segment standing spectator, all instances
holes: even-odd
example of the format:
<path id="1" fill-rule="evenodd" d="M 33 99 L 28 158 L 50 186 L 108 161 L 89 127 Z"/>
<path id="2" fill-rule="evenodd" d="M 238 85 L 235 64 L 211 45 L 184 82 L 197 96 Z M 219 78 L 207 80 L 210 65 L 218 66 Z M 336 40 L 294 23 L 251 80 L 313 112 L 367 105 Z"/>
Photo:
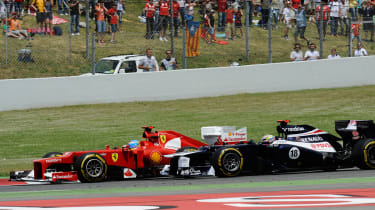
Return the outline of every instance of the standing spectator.
<path id="1" fill-rule="evenodd" d="M 36 11 L 36 19 L 37 25 L 39 25 L 38 33 L 43 33 L 44 26 L 46 26 L 45 21 L 46 17 L 45 10 L 45 1 L 43 0 L 33 0 L 31 7 Z"/>
<path id="2" fill-rule="evenodd" d="M 340 55 L 338 55 L 335 48 L 333 48 L 331 49 L 331 53 L 332 54 L 328 55 L 327 59 L 332 59 L 341 58 Z"/>
<path id="3" fill-rule="evenodd" d="M 348 35 L 350 30 L 349 27 L 348 10 L 348 0 L 341 0 L 340 13 L 340 27 L 341 31 L 340 35 L 344 35 L 346 36 Z M 344 26 L 345 28 L 345 34 L 344 31 Z"/>
<path id="4" fill-rule="evenodd" d="M 289 1 L 288 0 L 286 7 L 284 8 L 282 13 L 285 26 L 284 34 L 284 38 L 285 40 L 289 40 L 288 33 L 290 28 L 292 28 L 292 21 L 294 16 L 295 18 L 295 12 L 292 7 L 292 3 Z"/>
<path id="5" fill-rule="evenodd" d="M 153 39 L 154 37 L 153 32 L 154 34 L 154 20 L 155 10 L 155 6 L 153 2 L 154 1 L 148 1 L 150 2 L 146 3 L 144 11 L 145 11 L 146 15 L 146 31 L 145 38 L 148 39 Z"/>
<path id="6" fill-rule="evenodd" d="M 160 26 L 161 28 L 159 34 L 159 40 L 162 41 L 168 41 L 166 38 L 166 32 L 168 27 L 169 19 L 169 4 L 166 0 L 162 0 L 162 1 L 160 4 L 160 16 L 159 14 L 160 22 Z"/>
<path id="7" fill-rule="evenodd" d="M 72 36 L 76 35 L 80 35 L 80 29 L 79 25 L 80 19 L 80 12 L 79 1 L 77 0 L 69 0 L 70 12 L 71 18 L 70 31 Z M 73 28 L 75 25 L 75 30 L 73 30 Z"/>
<path id="8" fill-rule="evenodd" d="M 364 49 L 361 43 L 362 42 L 358 42 L 357 45 L 357 49 L 354 51 L 354 55 L 355 57 L 368 56 L 368 54 L 365 48 Z"/>
<path id="9" fill-rule="evenodd" d="M 215 25 L 214 14 L 214 10 L 210 10 L 212 11 L 207 11 L 205 16 L 204 18 L 205 30 L 206 28 L 205 34 L 205 38 L 207 42 L 207 43 L 211 44 L 213 41 L 214 40 L 215 28 L 214 23 Z"/>
<path id="10" fill-rule="evenodd" d="M 225 31 L 226 15 L 225 10 L 226 12 L 227 6 L 227 4 L 228 0 L 217 0 L 217 4 L 218 10 L 217 8 L 218 14 L 218 29 L 216 30 L 223 32 Z"/>
<path id="11" fill-rule="evenodd" d="M 295 46 L 293 51 L 291 52 L 290 57 L 290 61 L 302 61 L 304 60 L 303 56 L 303 52 L 301 50 L 301 45 L 299 43 L 295 43 L 295 45 L 293 46 Z"/>
<path id="12" fill-rule="evenodd" d="M 107 13 L 107 8 L 105 7 L 103 2 L 99 2 L 99 5 L 95 7 L 96 13 L 97 25 L 98 39 L 98 43 L 100 44 L 104 44 L 104 37 L 106 29 L 105 16 L 106 11 Z"/>
<path id="13" fill-rule="evenodd" d="M 185 9 L 185 19 L 188 23 L 188 21 L 192 21 L 194 18 L 194 8 L 196 5 L 196 3 L 191 1 L 192 0 L 186 0 Z"/>
<path id="14" fill-rule="evenodd" d="M 122 30 L 122 19 L 125 12 L 125 0 L 118 0 L 117 5 L 118 22 L 118 31 L 121 32 Z"/>
<path id="15" fill-rule="evenodd" d="M 309 50 L 305 52 L 304 60 L 315 60 L 320 59 L 320 56 L 318 51 L 316 51 L 316 45 L 314 43 L 310 43 L 309 48 Z"/>
<path id="16" fill-rule="evenodd" d="M 231 39 L 233 39 L 234 31 L 234 25 L 233 16 L 234 12 L 233 8 L 229 5 L 227 9 L 226 10 L 226 40 Z"/>
<path id="17" fill-rule="evenodd" d="M 321 12 L 320 7 L 320 5 L 317 6 L 315 12 L 315 21 L 317 26 L 318 34 L 320 34 L 320 26 L 321 20 L 323 21 L 323 40 L 325 39 L 326 33 L 327 24 L 328 20 L 328 16 L 330 11 L 329 7 L 324 3 L 326 2 L 321 2 L 325 4 L 323 4 L 323 18 L 322 20 L 320 16 Z"/>
<path id="18" fill-rule="evenodd" d="M 238 30 L 240 30 L 240 38 L 243 39 L 242 21 L 242 16 L 243 14 L 241 8 L 236 8 L 238 9 L 234 9 L 235 21 L 235 29 L 234 36 L 232 37 L 237 36 L 238 38 L 237 31 Z"/>
<path id="19" fill-rule="evenodd" d="M 272 12 L 272 16 L 270 18 L 271 23 L 274 22 L 274 25 L 276 29 L 278 29 L 278 25 L 280 13 L 281 8 L 282 10 L 283 4 L 283 0 L 272 0 L 271 7 Z"/>
<path id="20" fill-rule="evenodd" d="M 353 18 L 354 18 L 358 17 L 358 13 L 357 8 L 358 4 L 358 0 L 349 0 L 349 12 L 351 13 L 352 17 Z"/>
<path id="21" fill-rule="evenodd" d="M 45 4 L 46 12 L 46 24 L 48 28 L 47 27 L 47 31 L 46 33 L 50 35 L 52 35 L 53 18 L 53 11 L 52 13 L 53 2 L 50 0 L 46 0 Z"/>
<path id="22" fill-rule="evenodd" d="M 167 57 L 161 61 L 161 66 L 160 64 L 161 70 L 176 70 L 178 67 L 176 59 L 173 56 L 172 58 L 172 54 L 171 50 L 167 50 L 166 53 L 166 55 Z"/>
<path id="23" fill-rule="evenodd" d="M 161 28 L 160 23 L 160 4 L 158 0 L 151 0 L 153 1 L 155 6 L 154 21 L 153 33 L 159 33 Z"/>
<path id="24" fill-rule="evenodd" d="M 180 21 L 182 27 L 183 25 L 184 27 L 185 21 L 185 16 L 184 18 L 185 14 L 185 0 L 177 0 L 177 1 L 179 4 L 180 8 L 180 12 L 181 22 Z"/>
<path id="25" fill-rule="evenodd" d="M 67 0 L 58 0 L 58 14 L 61 15 L 68 15 L 68 13 Z"/>
<path id="26" fill-rule="evenodd" d="M 17 12 L 17 17 L 20 18 L 22 17 L 22 10 L 23 0 L 14 0 L 15 8 L 16 14 Z"/>
<path id="27" fill-rule="evenodd" d="M 267 25 L 269 17 L 269 15 L 270 1 L 268 0 L 262 0 L 261 18 L 261 26 L 263 29 L 267 29 Z"/>
<path id="28" fill-rule="evenodd" d="M 110 42 L 113 43 L 115 43 L 115 33 L 116 33 L 118 28 L 117 27 L 118 20 L 117 9 L 117 4 L 112 4 L 112 8 L 107 11 L 107 15 L 108 14 L 110 18 L 111 34 L 111 38 Z"/>
<path id="29" fill-rule="evenodd" d="M 143 58 L 140 62 L 138 66 L 139 69 L 143 69 L 143 72 L 158 71 L 159 71 L 158 63 L 157 62 L 156 58 L 152 55 L 152 51 L 151 49 L 147 49 L 145 58 Z"/>
<path id="30" fill-rule="evenodd" d="M 295 10 L 296 14 L 296 28 L 294 36 L 296 43 L 298 40 L 298 35 L 300 35 L 300 38 L 305 40 L 307 43 L 307 45 L 311 44 L 309 43 L 310 41 L 304 36 L 307 24 L 306 17 L 306 13 L 304 9 L 300 3 L 297 10 Z"/>
<path id="31" fill-rule="evenodd" d="M 361 42 L 362 42 L 360 34 L 360 24 L 361 23 L 357 22 L 357 19 L 356 16 L 353 20 L 352 27 L 351 25 L 352 31 L 352 42 L 356 37 L 360 43 Z"/>
<path id="32" fill-rule="evenodd" d="M 362 2 L 363 8 L 362 6 L 363 22 L 363 29 L 365 32 L 365 40 L 368 40 L 368 32 L 372 33 L 371 34 L 371 38 L 370 41 L 373 42 L 374 40 L 374 25 L 373 21 L 374 9 L 369 0 L 365 0 L 367 1 Z"/>
<path id="33" fill-rule="evenodd" d="M 340 13 L 339 15 L 341 5 L 341 1 L 336 0 L 332 0 L 334 1 L 330 2 L 330 16 L 331 32 L 331 36 L 333 36 L 337 37 L 338 23 L 338 19 L 339 21 Z"/>
<path id="34" fill-rule="evenodd" d="M 177 37 L 178 35 L 179 19 L 180 11 L 180 7 L 178 2 L 176 1 L 178 0 L 173 0 L 172 5 L 173 10 L 172 14 L 173 12 L 173 16 L 174 32 L 174 36 Z"/>

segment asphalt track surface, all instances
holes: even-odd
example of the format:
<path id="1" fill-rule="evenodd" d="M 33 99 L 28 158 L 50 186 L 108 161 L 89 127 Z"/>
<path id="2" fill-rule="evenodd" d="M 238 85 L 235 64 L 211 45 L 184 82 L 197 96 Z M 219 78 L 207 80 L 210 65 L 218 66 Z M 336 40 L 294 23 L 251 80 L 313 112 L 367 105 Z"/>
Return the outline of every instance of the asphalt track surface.
<path id="1" fill-rule="evenodd" d="M 368 205 L 350 206 L 333 206 L 328 209 L 375 209 L 375 170 L 361 170 L 353 168 L 328 172 L 317 171 L 293 173 L 274 174 L 268 175 L 243 176 L 228 178 L 206 177 L 180 178 L 167 177 L 138 179 L 119 181 L 113 181 L 97 183 L 52 184 L 40 185 L 34 185 L 0 186 L 0 210 L 3 202 L 12 202 L 40 200 L 71 199 L 76 199 L 80 198 L 87 199 L 95 198 L 132 197 L 144 196 L 148 197 L 156 196 L 171 197 L 180 195 L 215 194 L 214 197 L 219 197 L 222 195 L 243 195 L 243 193 L 249 193 L 252 195 L 277 195 L 300 191 L 300 192 L 313 191 L 315 194 L 321 192 L 331 192 L 329 190 L 337 190 L 340 195 L 347 191 L 363 191 L 362 195 L 373 195 L 374 202 Z M 252 209 L 250 208 L 236 208 L 239 209 Z M 311 207 L 308 209 L 314 209 L 318 207 Z M 296 207 L 295 209 L 305 209 Z"/>

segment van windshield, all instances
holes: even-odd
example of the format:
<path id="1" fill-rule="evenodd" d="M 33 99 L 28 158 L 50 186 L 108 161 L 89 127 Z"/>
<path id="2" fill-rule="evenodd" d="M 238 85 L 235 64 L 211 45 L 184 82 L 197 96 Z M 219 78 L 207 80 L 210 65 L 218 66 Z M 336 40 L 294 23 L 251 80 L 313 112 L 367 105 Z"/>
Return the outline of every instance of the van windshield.
<path id="1" fill-rule="evenodd" d="M 118 60 L 99 60 L 95 67 L 95 72 L 98 73 L 109 74 L 113 74 L 119 62 Z"/>

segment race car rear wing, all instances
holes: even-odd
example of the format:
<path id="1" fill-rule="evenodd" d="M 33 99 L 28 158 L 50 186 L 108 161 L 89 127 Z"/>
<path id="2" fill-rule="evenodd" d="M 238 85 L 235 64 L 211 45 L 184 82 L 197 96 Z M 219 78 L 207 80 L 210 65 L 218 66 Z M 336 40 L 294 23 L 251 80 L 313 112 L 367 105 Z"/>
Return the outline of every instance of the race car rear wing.
<path id="1" fill-rule="evenodd" d="M 235 126 L 210 126 L 208 127 L 202 127 L 201 130 L 201 136 L 203 140 L 207 142 L 207 144 L 212 145 L 237 144 L 240 143 L 246 143 L 247 141 L 247 128 L 245 127 L 241 128 L 237 130 Z"/>
<path id="2" fill-rule="evenodd" d="M 335 128 L 337 133 L 344 139 L 366 138 L 375 138 L 375 125 L 373 121 L 374 120 L 339 120 L 335 121 Z"/>

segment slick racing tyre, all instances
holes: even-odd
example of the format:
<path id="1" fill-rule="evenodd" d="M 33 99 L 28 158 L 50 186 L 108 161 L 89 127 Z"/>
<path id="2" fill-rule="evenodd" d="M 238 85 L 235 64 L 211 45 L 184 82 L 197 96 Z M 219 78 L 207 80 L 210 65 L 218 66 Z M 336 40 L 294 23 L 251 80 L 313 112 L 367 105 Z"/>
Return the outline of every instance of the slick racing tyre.
<path id="1" fill-rule="evenodd" d="M 213 158 L 213 166 L 215 170 L 216 175 L 220 177 L 230 177 L 239 175 L 241 173 L 243 166 L 243 157 L 240 151 L 234 148 L 225 148 L 227 149 L 218 150 L 214 153 Z"/>
<path id="2" fill-rule="evenodd" d="M 104 158 L 100 155 L 96 153 L 87 153 L 80 156 L 75 163 L 74 167 L 77 172 L 78 176 L 78 179 L 82 182 L 97 182 L 101 181 L 106 178 L 108 168 L 107 164 Z"/>
<path id="3" fill-rule="evenodd" d="M 178 174 L 178 161 L 179 157 L 175 157 L 170 159 L 170 169 L 169 174 L 172 175 L 177 176 Z M 183 147 L 177 150 L 176 153 L 178 152 L 182 152 L 195 151 L 197 150 L 197 148 L 190 146 L 185 146 L 187 147 Z"/>
<path id="4" fill-rule="evenodd" d="M 55 157 L 59 157 L 64 153 L 58 152 L 48 152 L 50 153 L 46 153 L 42 158 L 50 158 Z"/>
<path id="5" fill-rule="evenodd" d="M 375 139 L 365 139 L 358 141 L 354 146 L 352 154 L 352 155 L 355 165 L 361 169 L 375 169 Z"/>

